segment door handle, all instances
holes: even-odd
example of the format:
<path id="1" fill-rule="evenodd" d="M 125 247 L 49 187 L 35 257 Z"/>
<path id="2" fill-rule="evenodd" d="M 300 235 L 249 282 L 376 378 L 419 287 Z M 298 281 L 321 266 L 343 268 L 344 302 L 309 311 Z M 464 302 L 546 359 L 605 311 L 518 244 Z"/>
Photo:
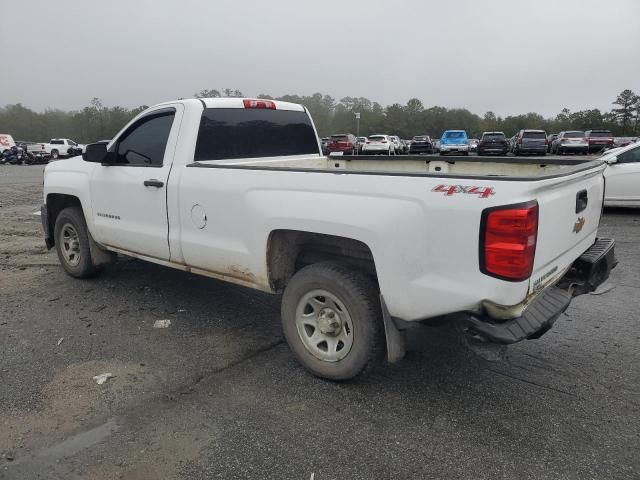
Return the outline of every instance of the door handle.
<path id="1" fill-rule="evenodd" d="M 164 186 L 164 182 L 160 181 L 156 179 L 150 179 L 144 181 L 144 186 L 146 186 L 160 188 Z"/>

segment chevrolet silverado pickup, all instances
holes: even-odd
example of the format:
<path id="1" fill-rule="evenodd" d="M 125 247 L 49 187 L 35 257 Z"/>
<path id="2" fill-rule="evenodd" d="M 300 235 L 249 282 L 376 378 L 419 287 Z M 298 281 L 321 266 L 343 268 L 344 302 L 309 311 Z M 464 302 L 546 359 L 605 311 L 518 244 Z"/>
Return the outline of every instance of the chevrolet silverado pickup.
<path id="1" fill-rule="evenodd" d="M 475 342 L 503 345 L 538 337 L 547 331 L 576 295 L 592 291 L 607 279 L 615 263 L 613 240 L 597 237 L 604 193 L 603 162 L 546 161 L 500 157 L 427 157 L 323 156 L 313 122 L 304 106 L 278 101 L 235 98 L 182 100 L 155 105 L 138 115 L 110 141 L 88 145 L 84 155 L 46 165 L 41 218 L 47 247 L 56 249 L 62 268 L 74 278 L 91 277 L 119 254 L 281 295 L 281 318 L 284 336 L 299 361 L 315 375 L 334 380 L 351 379 L 385 354 L 390 361 L 401 359 L 414 322 L 453 322 L 467 338 Z"/>

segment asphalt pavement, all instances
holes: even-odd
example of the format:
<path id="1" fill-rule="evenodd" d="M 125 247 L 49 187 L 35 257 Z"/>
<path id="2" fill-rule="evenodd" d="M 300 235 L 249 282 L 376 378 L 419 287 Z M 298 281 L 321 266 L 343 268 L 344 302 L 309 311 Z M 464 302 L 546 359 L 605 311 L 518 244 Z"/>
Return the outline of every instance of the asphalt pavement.
<path id="1" fill-rule="evenodd" d="M 542 339 L 513 345 L 504 361 L 488 362 L 462 348 L 451 331 L 426 327 L 415 330 L 411 339 L 412 351 L 399 364 L 382 366 L 353 382 L 333 383 L 313 378 L 298 365 L 281 338 L 278 297 L 124 257 L 95 280 L 79 281 L 64 274 L 54 253 L 44 248 L 37 214 L 42 194 L 42 166 L 0 166 L 0 479 L 309 479 L 445 478 L 450 479 L 640 479 L 640 332 L 639 325 L 640 295 L 640 210 L 608 210 L 602 218 L 601 233 L 616 238 L 619 263 L 610 280 L 613 288 L 604 294 L 580 296 Z M 113 376 L 99 386 L 92 377 L 107 372 Z M 167 328 L 153 328 L 158 320 L 169 320 Z"/>

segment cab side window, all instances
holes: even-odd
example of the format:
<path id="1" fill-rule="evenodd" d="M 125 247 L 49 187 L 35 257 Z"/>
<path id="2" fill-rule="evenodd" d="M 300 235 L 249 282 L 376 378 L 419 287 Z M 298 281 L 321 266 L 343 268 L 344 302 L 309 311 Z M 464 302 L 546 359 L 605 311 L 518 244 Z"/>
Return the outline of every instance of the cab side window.
<path id="1" fill-rule="evenodd" d="M 627 151 L 617 156 L 617 163 L 636 163 L 640 162 L 640 146 Z"/>
<path id="2" fill-rule="evenodd" d="M 162 166 L 166 147 L 175 115 L 175 111 L 171 111 L 148 116 L 141 119 L 133 125 L 118 139 L 115 164 L 124 165 L 147 166 L 157 167 Z"/>

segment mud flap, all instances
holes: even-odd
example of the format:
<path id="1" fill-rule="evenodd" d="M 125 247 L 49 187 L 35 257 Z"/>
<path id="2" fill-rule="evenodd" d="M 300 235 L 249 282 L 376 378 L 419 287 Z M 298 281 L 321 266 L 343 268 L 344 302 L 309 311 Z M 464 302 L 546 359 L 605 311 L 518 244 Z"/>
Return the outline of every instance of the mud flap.
<path id="1" fill-rule="evenodd" d="M 94 266 L 98 267 L 99 266 L 115 263 L 117 259 L 117 255 L 113 252 L 108 251 L 99 246 L 93 239 L 91 233 L 87 231 L 92 262 Z"/>
<path id="2" fill-rule="evenodd" d="M 384 325 L 387 351 L 387 360 L 391 363 L 395 363 L 404 358 L 406 351 L 405 339 L 396 326 L 389 312 L 383 297 L 381 294 L 380 299 Z"/>

